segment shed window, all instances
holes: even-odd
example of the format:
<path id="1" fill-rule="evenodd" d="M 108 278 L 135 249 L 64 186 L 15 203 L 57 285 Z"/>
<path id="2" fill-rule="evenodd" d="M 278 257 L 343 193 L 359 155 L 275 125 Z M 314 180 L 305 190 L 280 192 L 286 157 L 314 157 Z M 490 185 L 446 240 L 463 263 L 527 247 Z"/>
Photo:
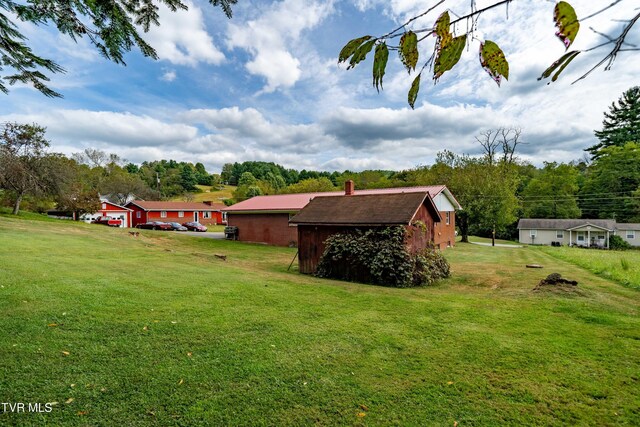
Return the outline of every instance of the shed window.
<path id="1" fill-rule="evenodd" d="M 633 230 L 627 230 L 626 233 L 626 238 L 629 239 L 634 239 L 635 237 L 635 231 Z"/>
<path id="2" fill-rule="evenodd" d="M 141 218 L 141 211 L 137 211 L 136 214 L 136 218 Z"/>
<path id="3" fill-rule="evenodd" d="M 161 211 L 161 216 L 162 218 L 166 218 L 167 216 L 167 211 Z"/>
<path id="4" fill-rule="evenodd" d="M 106 208 L 106 203 L 102 203 L 102 209 L 105 210 Z"/>
<path id="5" fill-rule="evenodd" d="M 531 229 L 530 232 L 530 236 L 532 237 L 536 237 L 537 235 L 537 230 L 535 229 Z"/>
<path id="6" fill-rule="evenodd" d="M 450 223 L 450 213 L 448 210 L 446 213 L 446 224 L 449 225 Z"/>
<path id="7" fill-rule="evenodd" d="M 183 216 L 184 218 L 184 211 L 179 211 L 178 213 L 178 217 L 182 218 Z"/>
<path id="8" fill-rule="evenodd" d="M 557 230 L 556 234 L 556 238 L 559 239 L 563 239 L 564 237 L 563 230 Z"/>

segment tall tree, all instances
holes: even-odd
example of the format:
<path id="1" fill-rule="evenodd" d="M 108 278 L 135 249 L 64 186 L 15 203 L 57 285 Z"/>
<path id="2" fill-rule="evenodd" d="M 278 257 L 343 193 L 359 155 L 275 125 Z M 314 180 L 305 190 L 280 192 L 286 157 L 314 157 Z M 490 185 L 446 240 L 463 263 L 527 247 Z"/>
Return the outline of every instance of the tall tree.
<path id="1" fill-rule="evenodd" d="M 600 155 L 588 169 L 584 184 L 580 192 L 580 199 L 579 203 L 584 216 L 590 218 L 608 218 L 615 219 L 621 222 L 627 222 L 639 216 L 638 208 L 633 203 L 633 194 L 640 186 L 640 143 L 630 142 L 622 146 L 615 145 L 601 149 Z"/>
<path id="2" fill-rule="evenodd" d="M 4 124 L 0 129 L 0 186 L 14 193 L 14 201 L 13 214 L 19 214 L 20 205 L 25 195 L 35 193 L 46 190 L 48 183 L 45 174 L 47 167 L 45 160 L 47 154 L 46 151 L 49 146 L 49 142 L 45 137 L 45 128 L 35 124 L 21 124 L 13 122 Z"/>
<path id="3" fill-rule="evenodd" d="M 628 142 L 636 142 L 640 143 L 640 86 L 636 86 L 625 91 L 616 104 L 614 101 L 609 108 L 609 112 L 604 113 L 605 117 L 602 130 L 594 132 L 596 136 L 601 142 L 584 150 L 591 154 L 594 160 L 602 155 L 602 149 L 611 146 L 623 146 Z"/>
<path id="4" fill-rule="evenodd" d="M 30 85 L 45 95 L 51 97 L 62 96 L 47 86 L 49 78 L 45 73 L 61 73 L 65 70 L 52 60 L 43 58 L 34 53 L 27 43 L 27 38 L 13 20 L 17 19 L 21 21 L 37 25 L 53 25 L 63 34 L 75 40 L 86 36 L 103 57 L 116 63 L 125 65 L 124 54 L 137 46 L 143 55 L 154 59 L 158 58 L 155 50 L 140 36 L 139 27 L 145 32 L 149 31 L 151 25 L 159 25 L 159 7 L 150 0 L 120 0 L 108 1 L 76 0 L 72 2 L 61 0 L 30 0 L 26 2 L 19 2 L 12 0 L 0 0 L 0 72 L 4 71 L 10 74 L 0 78 L 0 91 L 8 93 L 8 87 L 2 82 L 7 80 L 10 85 L 18 83 Z M 172 12 L 189 9 L 186 4 L 180 0 L 161 0 L 157 3 L 166 5 Z M 228 18 L 232 15 L 231 6 L 238 0 L 208 0 L 214 6 L 220 6 Z M 1 13 L 2 9 L 9 14 Z"/>
<path id="5" fill-rule="evenodd" d="M 545 162 L 543 169 L 533 178 L 529 182 L 522 194 L 524 216 L 531 218 L 579 218 L 581 214 L 577 201 L 579 173 L 576 167 L 566 164 L 558 164 L 554 162 Z"/>

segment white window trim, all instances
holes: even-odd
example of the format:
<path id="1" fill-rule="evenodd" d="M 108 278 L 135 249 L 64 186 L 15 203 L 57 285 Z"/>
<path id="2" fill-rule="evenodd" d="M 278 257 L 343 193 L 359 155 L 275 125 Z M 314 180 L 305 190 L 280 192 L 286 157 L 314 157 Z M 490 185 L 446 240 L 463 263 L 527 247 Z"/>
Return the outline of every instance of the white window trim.
<path id="1" fill-rule="evenodd" d="M 102 210 L 106 210 L 107 206 L 106 203 L 102 203 L 101 207 L 102 205 Z"/>
<path id="2" fill-rule="evenodd" d="M 556 238 L 559 239 L 564 239 L 564 231 L 562 230 L 557 230 L 556 233 Z"/>
<path id="3" fill-rule="evenodd" d="M 210 219 L 211 217 L 211 212 L 209 211 L 204 211 L 202 212 L 203 214 L 203 219 Z"/>
<path id="4" fill-rule="evenodd" d="M 446 218 L 446 225 L 449 225 L 450 223 L 450 212 L 448 211 L 447 210 L 445 214 Z"/>
<path id="5" fill-rule="evenodd" d="M 179 211 L 178 213 L 178 217 L 183 218 L 184 216 L 184 211 Z"/>
<path id="6" fill-rule="evenodd" d="M 626 233 L 626 238 L 629 239 L 635 239 L 635 231 L 633 230 L 627 230 Z"/>
<path id="7" fill-rule="evenodd" d="M 161 211 L 161 218 L 167 218 L 167 211 Z"/>
<path id="8" fill-rule="evenodd" d="M 137 211 L 136 214 L 136 218 L 141 218 L 141 211 Z"/>
<path id="9" fill-rule="evenodd" d="M 577 238 L 576 236 L 577 241 L 582 241 L 582 242 L 586 241 L 586 235 L 584 231 L 577 231 Z"/>
<path id="10" fill-rule="evenodd" d="M 531 229 L 530 232 L 530 237 L 536 237 L 537 235 L 537 229 Z"/>

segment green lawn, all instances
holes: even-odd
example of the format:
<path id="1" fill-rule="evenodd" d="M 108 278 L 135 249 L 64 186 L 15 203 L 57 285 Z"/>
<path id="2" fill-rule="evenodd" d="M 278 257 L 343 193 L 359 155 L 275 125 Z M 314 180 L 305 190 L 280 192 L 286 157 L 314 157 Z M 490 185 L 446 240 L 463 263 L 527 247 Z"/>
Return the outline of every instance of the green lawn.
<path id="1" fill-rule="evenodd" d="M 541 246 L 536 248 L 554 257 L 567 261 L 585 268 L 600 276 L 611 279 L 625 285 L 636 289 L 640 289 L 640 251 L 636 250 L 618 251 L 610 251 L 589 249 L 573 247 L 553 247 Z"/>
<path id="2" fill-rule="evenodd" d="M 396 289 L 317 279 L 286 270 L 296 250 L 146 231 L 136 238 L 124 230 L 85 224 L 18 219 L 0 215 L 0 402 L 57 402 L 50 414 L 0 413 L 0 425 L 351 425 L 585 425 L 640 425 L 640 293 L 532 248 L 495 248 L 461 244 L 444 252 L 452 264 L 452 278 L 429 288 Z M 539 280 L 553 271 L 581 283 L 569 292 L 531 291 Z M 527 263 L 544 264 L 544 270 L 525 269 Z M 214 254 L 228 255 L 224 262 Z"/>

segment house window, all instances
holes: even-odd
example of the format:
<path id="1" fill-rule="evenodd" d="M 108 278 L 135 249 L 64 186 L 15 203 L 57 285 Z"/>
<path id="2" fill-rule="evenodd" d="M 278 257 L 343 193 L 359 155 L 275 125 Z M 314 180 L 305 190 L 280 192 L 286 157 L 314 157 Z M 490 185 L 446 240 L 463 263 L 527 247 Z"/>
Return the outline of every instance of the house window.
<path id="1" fill-rule="evenodd" d="M 605 240 L 605 235 L 603 234 L 597 234 L 597 239 L 600 240 Z"/>
<path id="2" fill-rule="evenodd" d="M 136 218 L 141 218 L 141 211 L 137 211 L 136 214 Z"/>
<path id="3" fill-rule="evenodd" d="M 556 238 L 559 239 L 563 239 L 564 237 L 563 230 L 557 230 L 556 234 Z"/>
<path id="4" fill-rule="evenodd" d="M 161 211 L 161 218 L 166 218 L 167 216 L 167 212 L 165 211 Z"/>
<path id="5" fill-rule="evenodd" d="M 179 211 L 178 213 L 178 217 L 183 218 L 184 216 L 184 211 Z"/>
<path id="6" fill-rule="evenodd" d="M 449 225 L 450 223 L 450 213 L 448 210 L 446 213 L 446 224 Z"/>
<path id="7" fill-rule="evenodd" d="M 577 241 L 580 242 L 584 242 L 585 240 L 585 236 L 584 232 L 580 231 L 578 232 L 577 233 Z"/>
<path id="8" fill-rule="evenodd" d="M 537 235 L 537 230 L 533 229 L 531 230 L 530 231 L 530 236 L 532 237 L 536 237 Z"/>
<path id="9" fill-rule="evenodd" d="M 211 212 L 207 211 L 204 211 L 203 214 L 203 218 L 206 219 L 210 219 L 211 217 Z"/>
<path id="10" fill-rule="evenodd" d="M 635 231 L 633 230 L 627 230 L 626 233 L 626 238 L 629 239 L 635 239 Z"/>
<path id="11" fill-rule="evenodd" d="M 105 210 L 106 208 L 106 203 L 102 203 L 102 210 Z"/>
<path id="12" fill-rule="evenodd" d="M 227 220 L 227 212 L 223 212 L 222 215 L 222 219 L 225 223 Z"/>

